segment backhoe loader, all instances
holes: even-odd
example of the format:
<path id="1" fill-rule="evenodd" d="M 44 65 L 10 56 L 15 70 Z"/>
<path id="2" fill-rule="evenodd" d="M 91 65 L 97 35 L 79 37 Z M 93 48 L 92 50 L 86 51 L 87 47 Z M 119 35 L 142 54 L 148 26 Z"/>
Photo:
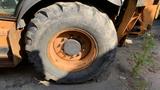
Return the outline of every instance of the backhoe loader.
<path id="1" fill-rule="evenodd" d="M 159 5 L 160 0 L 0 0 L 0 67 L 3 68 L 15 67 L 26 58 L 33 64 L 36 72 L 43 75 L 46 80 L 53 80 L 60 83 L 78 83 L 86 81 L 92 79 L 96 77 L 102 72 L 104 68 L 108 68 L 110 64 L 114 61 L 116 52 L 116 47 L 123 45 L 127 36 L 131 34 L 140 35 L 144 34 L 152 25 L 153 21 L 158 15 L 160 6 Z M 138 26 L 138 29 L 133 29 Z"/>

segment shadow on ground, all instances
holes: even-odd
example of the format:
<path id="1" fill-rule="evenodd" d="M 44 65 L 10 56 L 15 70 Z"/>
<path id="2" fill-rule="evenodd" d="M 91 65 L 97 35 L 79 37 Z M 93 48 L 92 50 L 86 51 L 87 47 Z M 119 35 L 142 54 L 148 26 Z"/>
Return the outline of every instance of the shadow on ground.
<path id="1" fill-rule="evenodd" d="M 35 76 L 36 73 L 35 73 L 33 69 L 32 64 L 26 63 L 22 63 L 24 64 L 21 64 L 17 67 L 13 69 L 0 69 L 1 74 L 0 75 L 0 85 L 1 89 L 6 90 L 33 90 L 37 89 L 42 90 L 46 89 L 48 90 L 52 89 L 57 90 L 128 90 L 127 81 L 119 78 L 120 73 L 117 69 L 117 63 L 113 63 L 112 66 L 113 67 L 108 69 L 112 72 L 111 73 L 107 79 L 107 77 L 105 72 L 109 72 L 108 71 L 104 71 L 104 73 L 96 80 L 91 81 L 81 84 L 76 84 L 70 85 L 72 84 L 66 85 L 62 84 L 60 85 L 59 83 L 59 85 L 53 82 L 50 83 L 49 86 L 47 86 L 40 84 L 40 82 Z"/>

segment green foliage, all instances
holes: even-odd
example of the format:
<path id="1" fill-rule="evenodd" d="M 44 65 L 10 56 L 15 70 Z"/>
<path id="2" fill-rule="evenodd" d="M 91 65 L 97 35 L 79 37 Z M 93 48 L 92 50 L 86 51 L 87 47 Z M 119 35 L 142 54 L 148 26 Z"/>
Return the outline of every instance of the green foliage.
<path id="1" fill-rule="evenodd" d="M 133 55 L 134 60 L 135 62 L 135 66 L 133 67 L 132 74 L 135 76 L 137 76 L 142 68 L 143 66 L 152 64 L 153 63 L 152 56 L 152 52 L 151 52 L 155 45 L 155 42 L 153 34 L 149 33 L 146 33 L 144 36 L 144 40 L 142 45 L 143 49 L 141 52 L 138 52 Z"/>

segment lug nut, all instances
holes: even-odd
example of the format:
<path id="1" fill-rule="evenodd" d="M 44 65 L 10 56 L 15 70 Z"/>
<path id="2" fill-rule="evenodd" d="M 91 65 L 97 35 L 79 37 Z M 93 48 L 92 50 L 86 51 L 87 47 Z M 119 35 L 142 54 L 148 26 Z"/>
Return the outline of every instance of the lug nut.
<path id="1" fill-rule="evenodd" d="M 61 39 L 61 42 L 65 41 L 64 40 L 64 39 L 65 38 Z"/>
<path id="2" fill-rule="evenodd" d="M 74 57 L 72 56 L 69 58 L 72 59 Z"/>
<path id="3" fill-rule="evenodd" d="M 59 48 L 61 45 L 60 44 L 56 47 Z"/>

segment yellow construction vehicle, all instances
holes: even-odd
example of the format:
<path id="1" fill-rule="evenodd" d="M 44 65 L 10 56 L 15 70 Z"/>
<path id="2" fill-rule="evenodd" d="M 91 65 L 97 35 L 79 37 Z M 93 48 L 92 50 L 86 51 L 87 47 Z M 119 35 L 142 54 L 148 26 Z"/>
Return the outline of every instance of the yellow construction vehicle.
<path id="1" fill-rule="evenodd" d="M 129 34 L 133 34 L 140 35 L 147 31 L 152 24 L 154 18 L 158 15 L 159 11 L 159 0 L 0 0 L 0 68 L 9 67 L 14 67 L 18 65 L 24 58 L 28 58 L 29 61 L 34 64 L 35 70 L 39 73 L 45 76 L 45 80 L 53 80 L 57 82 L 64 83 L 77 83 L 86 81 L 98 76 L 105 66 L 109 66 L 114 60 L 117 45 L 123 45 L 126 38 Z M 132 29 L 136 26 L 139 27 L 139 31 Z"/>

